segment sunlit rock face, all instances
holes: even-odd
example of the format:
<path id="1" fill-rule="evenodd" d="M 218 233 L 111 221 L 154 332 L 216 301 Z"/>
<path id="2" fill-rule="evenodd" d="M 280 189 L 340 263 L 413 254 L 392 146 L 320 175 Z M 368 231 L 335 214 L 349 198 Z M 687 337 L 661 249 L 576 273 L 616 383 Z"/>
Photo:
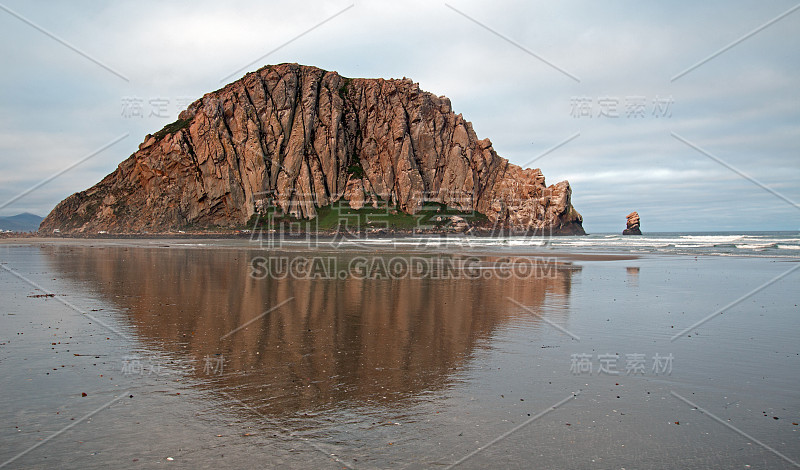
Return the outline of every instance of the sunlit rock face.
<path id="1" fill-rule="evenodd" d="M 524 169 L 497 155 L 489 139 L 479 139 L 470 122 L 452 111 L 450 100 L 421 90 L 411 79 L 351 79 L 314 67 L 291 64 L 266 66 L 194 102 L 179 115 L 179 120 L 145 139 L 134 154 L 94 187 L 64 199 L 43 222 L 39 230 L 50 232 L 57 229 L 64 233 L 128 233 L 175 230 L 187 227 L 231 227 L 244 225 L 253 215 L 268 206 L 300 218 L 315 218 L 318 209 L 344 199 L 353 209 L 382 202 L 412 215 L 428 200 L 483 214 L 495 225 L 524 230 L 547 230 L 555 234 L 583 234 L 582 217 L 571 205 L 571 186 L 565 181 L 547 187 L 540 169 Z"/>

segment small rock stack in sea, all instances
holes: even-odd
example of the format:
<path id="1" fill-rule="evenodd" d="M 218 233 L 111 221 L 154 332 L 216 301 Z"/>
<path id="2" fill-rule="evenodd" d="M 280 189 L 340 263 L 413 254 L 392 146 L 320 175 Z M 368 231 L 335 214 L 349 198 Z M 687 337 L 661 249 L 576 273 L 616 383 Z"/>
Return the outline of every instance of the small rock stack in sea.
<path id="1" fill-rule="evenodd" d="M 633 212 L 627 215 L 627 226 L 622 235 L 642 235 L 640 228 L 640 220 L 638 212 Z"/>

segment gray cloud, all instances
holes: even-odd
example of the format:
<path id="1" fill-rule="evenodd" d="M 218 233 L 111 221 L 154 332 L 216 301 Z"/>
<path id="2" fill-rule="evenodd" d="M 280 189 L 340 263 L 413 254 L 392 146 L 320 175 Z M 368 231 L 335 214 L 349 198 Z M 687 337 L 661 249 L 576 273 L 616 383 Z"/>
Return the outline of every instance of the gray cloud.
<path id="1" fill-rule="evenodd" d="M 581 136 L 536 162 L 551 183 L 570 179 L 575 203 L 589 232 L 619 231 L 629 210 L 639 210 L 645 230 L 800 230 L 800 211 L 674 138 L 672 131 L 795 201 L 800 201 L 800 93 L 796 85 L 800 70 L 800 11 L 795 12 L 676 80 L 670 78 L 794 6 L 793 2 L 673 2 L 666 4 L 571 2 L 483 2 L 454 0 L 449 4 L 577 77 L 579 83 L 437 2 L 382 2 L 357 0 L 354 8 L 269 55 L 263 63 L 297 62 L 334 70 L 351 77 L 412 77 L 427 91 L 450 97 L 456 110 L 472 121 L 479 137 L 490 137 L 499 154 L 520 165 L 579 131 Z M 127 132 L 130 137 L 0 211 L 0 216 L 29 211 L 43 215 L 65 196 L 93 185 L 135 150 L 145 135 L 172 121 L 187 103 L 221 87 L 220 79 L 281 45 L 351 4 L 347 2 L 143 2 L 102 5 L 90 2 L 7 2 L 3 4 L 127 77 L 125 81 L 7 13 L 0 10 L 0 35 L 7 46 L 0 54 L 4 67 L 0 80 L 0 204 Z M 628 97 L 645 97 L 645 116 L 636 118 L 626 116 Z M 619 118 L 598 117 L 600 98 L 618 101 Z M 591 98 L 593 117 L 573 117 L 574 98 Z M 653 114 L 653 99 L 671 97 L 669 117 Z M 130 116 L 130 100 L 140 100 L 141 116 Z"/>

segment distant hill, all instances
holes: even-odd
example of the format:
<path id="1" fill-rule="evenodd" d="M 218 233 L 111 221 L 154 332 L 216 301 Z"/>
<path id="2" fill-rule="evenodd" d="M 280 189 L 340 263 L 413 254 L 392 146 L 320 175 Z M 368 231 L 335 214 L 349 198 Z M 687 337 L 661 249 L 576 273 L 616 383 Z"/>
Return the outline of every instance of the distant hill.
<path id="1" fill-rule="evenodd" d="M 13 216 L 0 217 L 0 230 L 4 231 L 9 230 L 17 232 L 24 232 L 37 231 L 39 226 L 43 219 L 43 217 L 29 213 L 24 213 Z"/>

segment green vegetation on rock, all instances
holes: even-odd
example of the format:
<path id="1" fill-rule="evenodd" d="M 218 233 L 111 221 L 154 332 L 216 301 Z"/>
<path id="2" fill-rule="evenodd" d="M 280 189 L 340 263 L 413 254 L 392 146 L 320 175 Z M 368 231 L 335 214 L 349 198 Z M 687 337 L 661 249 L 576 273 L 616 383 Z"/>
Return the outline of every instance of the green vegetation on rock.
<path id="1" fill-rule="evenodd" d="M 364 170 L 361 164 L 360 160 L 356 160 L 354 163 L 348 166 L 347 171 L 348 175 L 352 175 L 354 177 L 359 179 L 364 176 Z"/>
<path id="2" fill-rule="evenodd" d="M 313 219 L 300 219 L 288 214 L 281 214 L 275 206 L 260 214 L 254 214 L 247 223 L 248 229 L 273 229 L 281 231 L 302 232 L 334 231 L 338 229 L 349 231 L 382 230 L 434 230 L 444 228 L 451 222 L 449 218 L 453 216 L 460 217 L 469 224 L 482 223 L 489 220 L 485 215 L 472 211 L 461 211 L 436 202 L 428 202 L 415 214 L 407 214 L 394 207 L 383 204 L 378 207 L 366 206 L 359 209 L 352 209 L 346 202 L 340 201 L 331 205 L 317 208 L 317 216 Z"/>
<path id="3" fill-rule="evenodd" d="M 190 119 L 183 120 L 179 119 L 174 122 L 166 125 L 159 131 L 152 135 L 157 140 L 163 139 L 166 135 L 174 133 L 180 130 L 188 127 L 191 122 Z"/>

